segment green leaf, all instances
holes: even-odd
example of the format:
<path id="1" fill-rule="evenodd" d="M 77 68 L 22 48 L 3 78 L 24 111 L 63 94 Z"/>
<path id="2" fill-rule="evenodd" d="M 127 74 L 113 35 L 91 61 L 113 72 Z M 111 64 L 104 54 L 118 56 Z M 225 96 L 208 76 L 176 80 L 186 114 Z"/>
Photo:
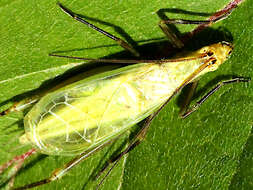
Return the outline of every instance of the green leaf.
<path id="1" fill-rule="evenodd" d="M 103 189 L 156 189 L 251 189 L 253 185 L 250 179 L 253 174 L 252 146 L 252 97 L 253 91 L 252 84 L 236 84 L 225 87 L 219 91 L 204 103 L 199 110 L 186 119 L 182 120 L 178 116 L 179 109 L 178 102 L 182 101 L 183 96 L 178 96 L 172 100 L 153 122 L 145 141 L 127 155 L 107 179 Z M 73 20 L 61 11 L 54 1 L 47 0 L 39 1 L 0 1 L 0 99 L 4 109 L 10 105 L 5 102 L 15 96 L 50 84 L 50 80 L 65 73 L 62 78 L 66 78 L 66 71 L 75 65 L 68 65 L 76 61 L 47 56 L 53 52 L 61 52 L 65 55 L 71 55 L 95 58 L 107 57 L 116 58 L 121 56 L 115 53 L 123 51 L 112 40 Z M 92 23 L 115 35 L 127 40 L 131 44 L 135 46 L 135 42 L 142 48 L 136 48 L 146 53 L 143 57 L 149 57 L 149 52 L 157 52 L 163 54 L 164 47 L 162 41 L 166 40 L 157 24 L 160 19 L 157 13 L 164 12 L 169 18 L 204 19 L 208 17 L 207 13 L 212 13 L 224 7 L 229 2 L 224 0 L 189 1 L 185 0 L 169 1 L 105 1 L 101 0 L 87 1 L 76 0 L 72 2 L 65 1 L 61 2 L 75 12 L 81 14 Z M 195 37 L 190 43 L 188 49 L 194 49 L 200 45 L 213 43 L 220 40 L 228 40 L 232 37 L 235 48 L 230 59 L 215 72 L 209 74 L 201 79 L 195 100 L 200 98 L 220 79 L 227 79 L 233 76 L 252 76 L 253 49 L 252 24 L 252 0 L 246 0 L 226 19 L 212 26 L 212 29 L 207 30 Z M 94 189 L 97 183 L 91 180 L 91 176 L 96 173 L 115 150 L 124 145 L 125 139 L 121 140 L 88 159 L 75 168 L 61 180 L 37 189 Z M 15 156 L 24 152 L 26 148 L 17 145 L 18 138 L 23 129 L 22 118 L 21 114 L 11 114 L 0 119 L 0 163 L 3 163 Z M 27 162 L 25 168 L 20 171 L 16 178 L 15 186 L 27 184 L 48 177 L 53 170 L 61 166 L 72 158 L 68 157 L 49 156 L 40 155 Z M 176 9 L 180 9 L 204 14 L 196 14 L 172 12 Z M 180 32 L 190 31 L 195 26 L 180 26 Z"/>

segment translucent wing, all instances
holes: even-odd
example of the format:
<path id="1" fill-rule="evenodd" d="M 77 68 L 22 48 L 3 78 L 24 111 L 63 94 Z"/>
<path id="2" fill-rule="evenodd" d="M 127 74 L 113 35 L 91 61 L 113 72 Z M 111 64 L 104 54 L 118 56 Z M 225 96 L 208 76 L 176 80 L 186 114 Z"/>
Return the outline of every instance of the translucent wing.
<path id="1" fill-rule="evenodd" d="M 43 152 L 49 154 L 60 154 L 71 155 L 80 153 L 98 146 L 116 137 L 126 131 L 132 126 L 145 118 L 161 106 L 171 95 L 174 91 L 201 63 L 198 61 L 191 61 L 191 63 L 185 62 L 162 64 L 154 64 L 146 63 L 133 65 L 100 75 L 96 75 L 90 78 L 80 81 L 61 89 L 47 95 L 40 100 L 27 115 L 25 119 L 26 136 L 29 141 L 39 148 Z"/>

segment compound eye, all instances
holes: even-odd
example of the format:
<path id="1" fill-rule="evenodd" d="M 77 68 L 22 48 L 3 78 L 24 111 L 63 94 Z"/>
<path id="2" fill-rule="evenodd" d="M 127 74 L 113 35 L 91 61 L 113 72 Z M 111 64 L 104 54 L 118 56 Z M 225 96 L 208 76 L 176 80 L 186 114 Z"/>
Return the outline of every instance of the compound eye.
<path id="1" fill-rule="evenodd" d="M 213 59 L 211 63 L 212 65 L 216 63 L 217 60 L 215 59 L 214 60 Z"/>
<path id="2" fill-rule="evenodd" d="M 214 53 L 212 51 L 208 51 L 207 54 L 208 56 L 212 56 Z"/>

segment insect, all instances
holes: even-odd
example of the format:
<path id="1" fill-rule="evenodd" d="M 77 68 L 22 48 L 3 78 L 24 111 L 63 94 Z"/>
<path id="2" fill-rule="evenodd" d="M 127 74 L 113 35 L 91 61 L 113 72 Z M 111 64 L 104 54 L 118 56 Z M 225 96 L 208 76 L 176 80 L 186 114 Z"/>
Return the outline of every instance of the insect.
<path id="1" fill-rule="evenodd" d="M 22 165 L 24 160 L 31 155 L 39 152 L 50 155 L 73 155 L 78 156 L 63 167 L 54 171 L 50 177 L 44 180 L 26 185 L 17 189 L 25 189 L 34 187 L 48 183 L 62 177 L 67 171 L 92 154 L 102 148 L 131 127 L 142 120 L 146 119 L 144 124 L 140 131 L 125 150 L 113 161 L 112 168 L 116 165 L 120 158 L 140 143 L 145 137 L 152 120 L 169 101 L 173 97 L 187 84 L 195 81 L 202 75 L 210 71 L 216 70 L 220 64 L 224 62 L 232 50 L 232 45 L 226 42 L 221 42 L 202 48 L 199 50 L 174 59 L 156 60 L 117 60 L 117 62 L 138 63 L 112 71 L 93 76 L 54 91 L 42 97 L 38 96 L 26 99 L 16 104 L 8 110 L 2 112 L 2 116 L 14 111 L 19 111 L 26 107 L 37 102 L 25 117 L 24 122 L 26 133 L 20 139 L 21 143 L 25 144 L 29 144 L 34 147 L 26 153 L 4 164 L 0 168 L 0 173 L 4 173 L 8 167 L 13 166 L 15 170 L 7 170 L 7 175 L 6 180 L 13 178 Z M 200 24 L 202 27 L 212 22 L 225 18 L 238 2 L 234 0 L 229 6 L 216 15 L 215 19 L 210 21 L 200 21 L 170 20 L 161 22 L 160 26 L 165 33 L 174 42 L 176 47 L 181 48 L 183 43 L 169 32 L 166 22 L 173 23 L 189 23 Z M 139 54 L 133 48 L 124 41 L 90 24 L 67 9 L 63 5 L 59 4 L 62 10 L 75 19 L 87 25 L 111 38 L 124 48 L 128 50 L 138 57 Z M 185 112 L 184 117 L 193 112 L 210 95 L 217 90 L 223 85 L 235 82 L 248 82 L 248 79 L 240 78 L 237 78 L 221 83 L 212 90 L 203 98 L 198 102 L 197 106 Z M 97 59 L 98 62 L 114 62 L 114 60 L 109 60 Z"/>

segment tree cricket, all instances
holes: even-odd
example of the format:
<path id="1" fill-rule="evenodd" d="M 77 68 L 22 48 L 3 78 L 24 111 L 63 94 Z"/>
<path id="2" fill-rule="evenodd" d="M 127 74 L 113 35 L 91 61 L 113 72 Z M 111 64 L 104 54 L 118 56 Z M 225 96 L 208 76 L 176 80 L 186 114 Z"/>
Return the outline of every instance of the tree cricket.
<path id="1" fill-rule="evenodd" d="M 99 174 L 106 172 L 104 177 L 100 181 L 97 187 L 100 187 L 105 179 L 123 156 L 139 145 L 145 137 L 152 121 L 157 115 L 182 88 L 191 83 L 196 83 L 203 74 L 217 70 L 220 65 L 224 63 L 234 49 L 232 44 L 224 41 L 206 46 L 194 52 L 181 53 L 169 59 L 153 60 L 137 59 L 141 54 L 125 41 L 88 22 L 58 2 L 61 10 L 69 16 L 98 32 L 110 38 L 123 48 L 137 57 L 133 60 L 99 59 L 93 59 L 53 54 L 49 56 L 55 57 L 107 63 L 126 63 L 127 66 L 95 75 L 44 94 L 26 98 L 22 101 L 16 103 L 11 107 L 0 114 L 3 117 L 11 112 L 19 112 L 31 106 L 31 109 L 24 118 L 25 133 L 19 139 L 20 143 L 32 147 L 28 152 L 16 157 L 0 166 L 0 185 L 7 184 L 7 189 L 20 190 L 28 189 L 43 185 L 62 178 L 69 170 L 113 141 L 139 122 L 144 121 L 143 126 L 125 149 L 119 154 L 108 162 Z M 242 0 L 233 0 L 223 9 L 217 12 L 207 20 L 192 20 L 172 19 L 159 21 L 159 26 L 168 38 L 175 48 L 181 49 L 187 41 L 194 35 L 210 25 L 228 17 Z M 48 178 L 19 187 L 13 187 L 15 176 L 22 167 L 24 161 L 32 155 L 41 153 L 48 155 L 75 156 L 75 158 L 61 168 L 55 169 Z M 185 118 L 195 111 L 213 94 L 223 86 L 235 83 L 250 82 L 248 78 L 239 77 L 220 82 L 204 96 L 192 107 L 184 109 L 181 116 Z M 199 26 L 184 38 L 179 38 L 171 32 L 167 24 L 194 24 Z M 188 95 L 189 102 L 192 95 Z"/>

